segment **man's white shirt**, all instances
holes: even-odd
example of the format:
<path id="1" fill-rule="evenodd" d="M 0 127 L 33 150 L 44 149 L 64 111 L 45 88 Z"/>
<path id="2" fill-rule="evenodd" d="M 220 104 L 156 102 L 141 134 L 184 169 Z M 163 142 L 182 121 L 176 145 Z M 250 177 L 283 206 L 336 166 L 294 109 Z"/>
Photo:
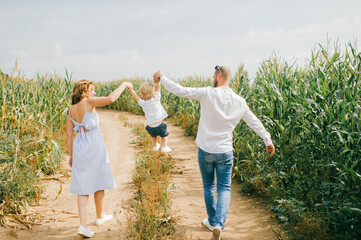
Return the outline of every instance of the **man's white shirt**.
<path id="1" fill-rule="evenodd" d="M 180 97 L 198 100 L 200 101 L 201 109 L 198 130 L 196 140 L 196 144 L 203 150 L 210 153 L 225 153 L 233 150 L 233 131 L 241 118 L 262 138 L 266 146 L 268 146 L 272 144 L 271 136 L 257 117 L 252 112 L 247 105 L 245 99 L 236 94 L 231 88 L 225 87 L 211 87 L 197 88 L 185 87 L 173 82 L 163 75 L 161 78 L 161 82 L 167 90 Z"/>

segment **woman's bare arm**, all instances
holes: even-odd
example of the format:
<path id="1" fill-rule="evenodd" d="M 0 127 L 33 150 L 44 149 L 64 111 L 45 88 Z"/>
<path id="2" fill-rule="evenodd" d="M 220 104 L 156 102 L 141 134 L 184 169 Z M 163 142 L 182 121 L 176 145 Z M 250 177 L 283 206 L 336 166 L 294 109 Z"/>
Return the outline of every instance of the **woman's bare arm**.
<path id="1" fill-rule="evenodd" d="M 67 143 L 69 155 L 69 166 L 72 167 L 73 149 L 73 131 L 74 125 L 73 123 L 70 119 L 70 112 L 67 119 L 66 131 L 67 137 Z"/>
<path id="2" fill-rule="evenodd" d="M 91 97 L 87 99 L 87 103 L 88 103 L 93 107 L 99 107 L 108 105 L 115 102 L 119 97 L 121 95 L 125 88 L 131 85 L 129 82 L 123 82 L 121 85 L 106 97 Z"/>

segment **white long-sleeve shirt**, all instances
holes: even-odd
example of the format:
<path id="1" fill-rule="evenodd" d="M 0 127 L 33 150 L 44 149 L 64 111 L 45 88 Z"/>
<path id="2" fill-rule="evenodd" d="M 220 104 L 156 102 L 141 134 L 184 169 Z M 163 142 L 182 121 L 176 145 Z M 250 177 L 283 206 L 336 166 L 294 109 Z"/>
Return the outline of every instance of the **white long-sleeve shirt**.
<path id="1" fill-rule="evenodd" d="M 210 153 L 225 153 L 233 150 L 233 131 L 241 118 L 262 138 L 266 146 L 268 146 L 272 144 L 271 136 L 257 117 L 252 112 L 247 105 L 245 99 L 236 94 L 231 88 L 225 87 L 211 87 L 197 88 L 185 87 L 173 82 L 164 76 L 161 77 L 161 82 L 166 89 L 177 96 L 192 99 L 199 100 L 200 102 L 201 108 L 199 124 L 196 139 L 196 144 L 203 150 Z"/>

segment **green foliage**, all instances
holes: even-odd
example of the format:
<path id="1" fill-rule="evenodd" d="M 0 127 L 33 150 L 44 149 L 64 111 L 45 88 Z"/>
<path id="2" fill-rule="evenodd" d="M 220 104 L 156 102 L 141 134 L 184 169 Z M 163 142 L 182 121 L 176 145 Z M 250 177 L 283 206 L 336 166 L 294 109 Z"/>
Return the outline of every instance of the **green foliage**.
<path id="1" fill-rule="evenodd" d="M 21 212 L 21 206 L 33 201 L 38 185 L 38 180 L 39 174 L 51 174 L 57 172 L 62 156 L 62 148 L 58 142 L 64 138 L 63 129 L 65 124 L 71 90 L 71 81 L 54 76 L 47 76 L 43 77 L 39 76 L 35 79 L 30 80 L 26 80 L 21 77 L 11 77 L 5 74 L 1 74 L 0 79 L 0 171 L 0 205 L 1 219 L 4 214 Z"/>
<path id="2" fill-rule="evenodd" d="M 361 215 L 359 210 L 361 206 L 361 167 L 360 163 L 361 155 L 361 115 L 360 84 L 361 56 L 351 44 L 342 50 L 338 45 L 332 50 L 321 47 L 314 51 L 307 67 L 303 69 L 296 68 L 275 57 L 262 63 L 247 100 L 251 108 L 270 132 L 277 150 L 276 155 L 270 159 L 265 158 L 263 144 L 254 133 L 250 133 L 241 123 L 234 133 L 234 144 L 240 173 L 238 177 L 244 184 L 244 191 L 251 190 L 269 197 L 274 204 L 273 210 L 277 212 L 280 220 L 289 227 L 291 239 L 359 239 L 361 235 Z M 247 146 L 238 152 L 240 146 Z"/>

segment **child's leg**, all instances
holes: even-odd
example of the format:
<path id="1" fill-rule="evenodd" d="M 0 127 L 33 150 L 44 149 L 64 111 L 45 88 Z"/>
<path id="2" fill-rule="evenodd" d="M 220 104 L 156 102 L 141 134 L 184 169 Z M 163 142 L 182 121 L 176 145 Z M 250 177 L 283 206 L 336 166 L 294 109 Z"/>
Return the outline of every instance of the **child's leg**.
<path id="1" fill-rule="evenodd" d="M 169 137 L 161 137 L 161 147 L 166 147 L 167 146 L 168 138 Z"/>
<path id="2" fill-rule="evenodd" d="M 103 190 L 101 190 L 94 193 L 94 199 L 96 210 L 96 214 L 98 219 L 101 219 L 103 216 L 103 211 L 104 201 L 105 191 Z"/>
<path id="3" fill-rule="evenodd" d="M 77 201 L 78 205 L 78 209 L 80 221 L 80 225 L 82 225 L 84 227 L 88 226 L 87 225 L 87 206 L 89 195 L 78 195 Z"/>
<path id="4" fill-rule="evenodd" d="M 154 148 L 155 147 L 157 146 L 157 137 L 151 137 L 151 140 Z"/>

